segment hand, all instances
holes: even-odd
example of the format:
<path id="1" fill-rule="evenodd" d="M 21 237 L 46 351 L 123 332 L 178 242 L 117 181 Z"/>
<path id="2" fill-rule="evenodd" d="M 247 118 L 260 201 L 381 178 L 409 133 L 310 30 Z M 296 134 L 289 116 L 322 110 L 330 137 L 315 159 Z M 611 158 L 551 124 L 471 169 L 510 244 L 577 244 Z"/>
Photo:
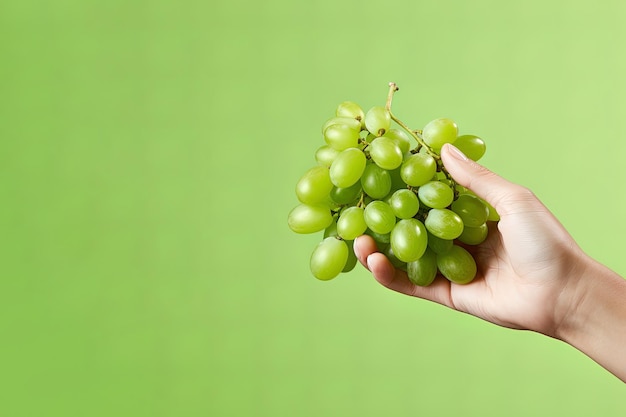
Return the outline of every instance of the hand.
<path id="1" fill-rule="evenodd" d="M 576 303 L 572 295 L 576 293 L 577 283 L 584 269 L 586 256 L 559 222 L 549 211 L 528 189 L 507 181 L 467 158 L 457 149 L 449 144 L 442 148 L 441 156 L 445 166 L 457 183 L 470 189 L 493 206 L 501 216 L 499 223 L 491 225 L 488 239 L 480 245 L 466 248 L 475 256 L 478 268 L 477 277 L 469 284 L 463 285 L 455 284 L 440 276 L 428 287 L 416 286 L 409 281 L 405 272 L 394 268 L 386 257 L 377 251 L 376 245 L 371 237 L 364 235 L 356 240 L 354 248 L 359 261 L 368 268 L 382 285 L 399 292 L 437 302 L 462 312 L 468 313 L 502 326 L 519 329 L 527 329 L 555 336 L 561 323 Z"/>

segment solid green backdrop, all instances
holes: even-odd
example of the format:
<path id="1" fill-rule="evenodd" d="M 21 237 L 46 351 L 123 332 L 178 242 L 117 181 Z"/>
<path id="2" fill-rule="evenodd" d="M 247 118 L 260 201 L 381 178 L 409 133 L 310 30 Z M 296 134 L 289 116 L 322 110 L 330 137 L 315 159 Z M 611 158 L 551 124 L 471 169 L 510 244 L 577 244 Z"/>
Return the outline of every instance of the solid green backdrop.
<path id="1" fill-rule="evenodd" d="M 294 183 L 314 162 L 313 153 L 321 143 L 321 126 L 342 100 L 353 100 L 365 107 L 384 104 L 390 80 L 400 85 L 393 112 L 416 129 L 438 116 L 456 119 L 462 132 L 483 136 L 489 148 L 481 163 L 511 180 L 529 186 L 561 220 L 587 252 L 623 275 L 626 271 L 622 242 L 626 227 L 623 218 L 625 79 L 626 2 L 620 1 L 385 1 L 171 1 L 7 0 L 0 5 L 0 415 L 13 417 L 50 416 L 177 416 L 558 416 L 624 416 L 624 384 L 573 348 L 540 335 L 504 329 L 424 301 L 395 294 L 379 286 L 362 267 L 329 282 L 318 282 L 308 271 L 309 254 L 320 237 L 295 235 L 286 226 L 287 213 L 296 203 Z"/>

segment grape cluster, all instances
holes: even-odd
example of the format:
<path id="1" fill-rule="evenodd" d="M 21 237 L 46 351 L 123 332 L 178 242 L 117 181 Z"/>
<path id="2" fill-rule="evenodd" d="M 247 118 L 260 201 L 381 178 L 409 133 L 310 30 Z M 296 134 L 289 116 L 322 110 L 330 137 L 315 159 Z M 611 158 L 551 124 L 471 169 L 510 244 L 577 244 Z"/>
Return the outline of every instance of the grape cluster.
<path id="1" fill-rule="evenodd" d="M 348 101 L 339 104 L 334 116 L 323 124 L 322 131 L 325 142 L 314 154 L 318 165 L 305 172 L 296 184 L 296 195 L 300 203 L 288 214 L 288 225 L 295 233 L 312 233 L 324 231 L 323 238 L 311 255 L 310 268 L 313 275 L 320 280 L 329 280 L 354 268 L 357 261 L 352 248 L 354 239 L 365 233 L 373 237 L 379 249 L 398 268 L 405 270 L 410 280 L 417 285 L 426 286 L 432 283 L 438 272 L 454 283 L 464 284 L 473 281 L 477 268 L 474 259 L 464 246 L 481 244 L 488 235 L 487 222 L 500 219 L 494 208 L 467 189 L 455 183 L 442 164 L 439 154 L 444 144 L 452 143 L 469 158 L 476 161 L 485 153 L 485 141 L 474 135 L 459 135 L 456 123 L 448 118 L 439 118 L 430 122 L 421 130 L 412 130 L 390 112 L 392 98 L 398 87 L 392 82 L 385 106 L 374 106 L 366 112 L 356 103 Z M 412 140 L 417 141 L 417 146 L 411 147 Z"/>

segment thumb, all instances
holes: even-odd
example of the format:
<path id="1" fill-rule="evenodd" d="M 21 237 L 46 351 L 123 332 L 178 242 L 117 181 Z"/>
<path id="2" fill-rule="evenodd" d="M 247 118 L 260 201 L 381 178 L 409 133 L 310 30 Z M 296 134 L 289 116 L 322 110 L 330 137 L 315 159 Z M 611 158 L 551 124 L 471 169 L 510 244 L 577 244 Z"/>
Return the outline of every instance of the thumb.
<path id="1" fill-rule="evenodd" d="M 508 181 L 489 170 L 466 156 L 457 148 L 450 144 L 445 144 L 441 151 L 441 156 L 444 166 L 457 183 L 469 189 L 479 197 L 486 201 L 495 208 L 500 215 L 510 212 L 514 207 L 521 208 L 519 204 L 523 202 L 532 204 L 536 199 L 533 193 L 526 188 Z"/>

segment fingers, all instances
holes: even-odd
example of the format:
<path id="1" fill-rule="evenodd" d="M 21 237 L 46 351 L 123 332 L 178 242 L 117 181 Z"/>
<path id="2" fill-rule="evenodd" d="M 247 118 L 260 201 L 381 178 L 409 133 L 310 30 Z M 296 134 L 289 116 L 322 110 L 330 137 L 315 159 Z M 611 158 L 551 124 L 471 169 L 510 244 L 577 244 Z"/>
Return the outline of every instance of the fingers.
<path id="1" fill-rule="evenodd" d="M 534 195 L 526 188 L 510 182 L 487 169 L 481 165 L 467 158 L 462 152 L 452 145 L 447 144 L 442 147 L 441 155 L 444 165 L 457 183 L 471 190 L 477 195 L 493 206 L 500 215 L 505 214 L 511 210 L 520 208 L 519 203 L 527 203 L 534 204 L 536 199 Z"/>
<path id="2" fill-rule="evenodd" d="M 433 301 L 450 307 L 455 308 L 450 296 L 450 282 L 442 277 L 438 277 L 429 287 L 423 287 L 417 286 L 410 282 L 405 272 L 395 268 L 387 258 L 383 254 L 378 252 L 374 240 L 369 236 L 364 235 L 356 239 L 354 246 L 355 253 L 360 262 L 371 271 L 375 279 L 384 286 L 394 291 L 408 295 Z"/>

